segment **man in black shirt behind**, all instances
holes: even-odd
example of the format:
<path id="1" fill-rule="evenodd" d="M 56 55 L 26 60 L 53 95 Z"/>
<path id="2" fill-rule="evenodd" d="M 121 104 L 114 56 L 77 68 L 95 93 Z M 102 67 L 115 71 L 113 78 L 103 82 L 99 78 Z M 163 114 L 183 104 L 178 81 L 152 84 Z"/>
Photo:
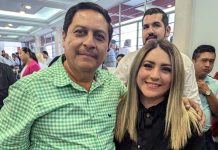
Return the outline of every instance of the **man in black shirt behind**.
<path id="1" fill-rule="evenodd" d="M 15 74 L 14 73 L 10 67 L 11 66 L 6 65 L 8 64 L 0 63 L 0 110 L 3 105 L 3 101 L 8 95 L 8 90 L 9 86 L 13 84 L 16 80 Z"/>

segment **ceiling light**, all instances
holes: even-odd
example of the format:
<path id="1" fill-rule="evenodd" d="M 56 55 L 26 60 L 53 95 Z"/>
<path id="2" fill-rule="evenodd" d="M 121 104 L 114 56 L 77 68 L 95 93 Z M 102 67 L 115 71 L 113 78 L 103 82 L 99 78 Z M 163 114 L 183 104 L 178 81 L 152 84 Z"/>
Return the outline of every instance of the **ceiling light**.
<path id="1" fill-rule="evenodd" d="M 12 27 L 13 25 L 14 24 L 10 24 L 9 22 L 8 26 Z"/>
<path id="2" fill-rule="evenodd" d="M 26 10 L 27 9 L 31 9 L 32 8 L 31 5 L 25 5 Z"/>
<path id="3" fill-rule="evenodd" d="M 168 8 L 172 7 L 172 5 L 168 4 L 170 5 L 167 5 Z"/>

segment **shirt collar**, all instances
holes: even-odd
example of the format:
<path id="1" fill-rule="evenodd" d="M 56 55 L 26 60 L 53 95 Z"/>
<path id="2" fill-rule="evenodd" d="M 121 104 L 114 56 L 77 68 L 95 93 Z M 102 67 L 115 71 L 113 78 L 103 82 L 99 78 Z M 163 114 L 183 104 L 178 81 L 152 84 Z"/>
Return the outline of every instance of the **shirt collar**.
<path id="1" fill-rule="evenodd" d="M 54 83 L 55 86 L 60 87 L 61 87 L 71 84 L 71 81 L 67 74 L 67 73 L 64 68 L 62 61 L 62 57 L 64 56 L 59 57 L 59 58 L 56 63 L 52 66 L 50 67 L 53 67 L 55 76 Z"/>
<path id="2" fill-rule="evenodd" d="M 208 76 L 207 75 L 204 79 L 205 83 L 207 83 L 207 85 L 210 81 L 210 77 Z"/>
<path id="3" fill-rule="evenodd" d="M 56 74 L 56 76 L 54 80 L 54 85 L 58 87 L 63 87 L 71 84 L 73 86 L 81 89 L 83 87 L 81 87 L 70 79 L 65 69 L 64 70 L 63 61 L 63 57 L 65 56 L 61 56 L 57 61 L 52 67 L 55 67 L 53 68 L 54 70 L 54 74 Z M 102 69 L 98 69 L 96 72 L 95 79 L 92 83 L 92 85 L 90 91 L 91 91 L 95 89 L 104 83 L 106 79 L 105 74 L 108 73 L 108 72 Z"/>

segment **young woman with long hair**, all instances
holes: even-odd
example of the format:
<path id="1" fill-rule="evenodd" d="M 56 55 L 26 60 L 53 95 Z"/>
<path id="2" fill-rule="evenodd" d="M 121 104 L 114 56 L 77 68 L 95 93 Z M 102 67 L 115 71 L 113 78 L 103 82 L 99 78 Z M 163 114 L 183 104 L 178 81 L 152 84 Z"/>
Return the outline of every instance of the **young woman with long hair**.
<path id="1" fill-rule="evenodd" d="M 180 53 L 176 47 L 171 43 L 165 40 L 154 40 L 148 42 L 138 53 L 131 68 L 128 85 L 128 91 L 125 96 L 121 99 L 117 109 L 117 117 L 115 131 L 115 138 L 116 148 L 119 150 L 132 150 L 137 148 L 147 150 L 166 150 L 170 149 L 177 150 L 181 149 L 190 150 L 204 150 L 204 138 L 202 134 L 202 127 L 200 123 L 197 119 L 198 115 L 192 108 L 186 110 L 182 101 L 182 92 L 184 88 L 184 72 L 183 61 Z"/>
<path id="2" fill-rule="evenodd" d="M 24 77 L 24 76 L 32 74 L 32 73 L 40 70 L 40 65 L 39 67 L 38 61 L 34 52 L 32 52 L 28 47 L 25 47 L 21 48 L 21 49 L 19 53 L 20 58 L 22 61 L 24 65 L 22 70 L 20 74 L 20 78 Z"/>

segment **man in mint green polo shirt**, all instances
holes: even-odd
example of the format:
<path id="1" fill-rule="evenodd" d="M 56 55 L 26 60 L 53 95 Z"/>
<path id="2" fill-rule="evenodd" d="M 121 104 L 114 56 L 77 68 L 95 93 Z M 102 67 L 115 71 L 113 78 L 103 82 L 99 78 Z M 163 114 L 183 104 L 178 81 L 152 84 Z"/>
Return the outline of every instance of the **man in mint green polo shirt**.
<path id="1" fill-rule="evenodd" d="M 214 63 L 216 56 L 215 49 L 213 46 L 209 45 L 199 45 L 195 50 L 193 54 L 192 59 L 195 69 L 196 77 L 199 90 L 199 94 L 202 106 L 202 109 L 206 116 L 205 130 L 207 150 L 215 150 L 214 145 L 212 140 L 212 136 L 209 129 L 211 126 L 211 113 L 212 113 L 217 116 L 218 112 L 218 81 L 214 79 L 208 75 L 212 70 L 214 65 Z"/>
<path id="2" fill-rule="evenodd" d="M 126 91 L 126 87 L 118 78 L 106 71 L 101 69 L 97 69 L 104 61 L 112 35 L 113 30 L 111 24 L 111 20 L 106 10 L 94 3 L 79 3 L 69 9 L 65 17 L 62 36 L 62 44 L 65 51 L 65 55 L 61 56 L 57 62 L 51 67 L 29 76 L 19 81 L 10 88 L 9 96 L 4 101 L 4 105 L 0 112 L 0 150 L 7 150 L 11 149 L 18 150 L 48 150 L 61 149 L 65 150 L 90 149 L 114 149 L 113 137 L 113 133 L 116 117 L 116 107 L 120 97 Z"/>

